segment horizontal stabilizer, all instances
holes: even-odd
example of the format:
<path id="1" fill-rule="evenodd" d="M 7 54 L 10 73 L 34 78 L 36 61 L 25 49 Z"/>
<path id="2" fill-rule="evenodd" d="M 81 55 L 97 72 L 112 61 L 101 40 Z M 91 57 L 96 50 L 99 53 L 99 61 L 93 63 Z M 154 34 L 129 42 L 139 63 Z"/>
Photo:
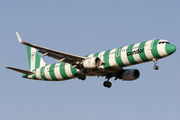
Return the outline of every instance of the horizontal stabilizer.
<path id="1" fill-rule="evenodd" d="M 32 74 L 34 74 L 34 72 L 30 71 L 23 70 L 21 69 L 10 67 L 5 67 L 7 68 L 15 71 L 18 72 L 31 75 Z"/>

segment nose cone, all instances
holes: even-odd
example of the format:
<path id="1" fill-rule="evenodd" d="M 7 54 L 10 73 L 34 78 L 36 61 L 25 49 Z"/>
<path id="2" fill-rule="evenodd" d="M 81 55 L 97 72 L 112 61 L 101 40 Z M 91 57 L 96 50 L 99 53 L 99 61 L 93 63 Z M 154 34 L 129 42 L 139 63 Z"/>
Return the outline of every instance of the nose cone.
<path id="1" fill-rule="evenodd" d="M 169 55 L 175 52 L 176 51 L 176 47 L 174 45 L 170 44 L 166 44 L 165 48 L 168 55 Z"/>

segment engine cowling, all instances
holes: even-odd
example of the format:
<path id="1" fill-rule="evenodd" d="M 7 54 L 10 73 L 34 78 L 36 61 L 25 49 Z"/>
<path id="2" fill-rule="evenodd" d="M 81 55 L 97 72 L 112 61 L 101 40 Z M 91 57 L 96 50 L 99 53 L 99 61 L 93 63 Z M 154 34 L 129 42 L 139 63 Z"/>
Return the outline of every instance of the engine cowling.
<path id="1" fill-rule="evenodd" d="M 135 69 L 126 69 L 122 74 L 122 79 L 126 81 L 132 81 L 137 79 L 138 77 L 139 79 L 140 74 L 139 70 Z"/>
<path id="2" fill-rule="evenodd" d="M 84 62 L 83 60 L 83 64 L 84 68 L 92 68 L 90 69 L 98 68 L 101 64 L 102 66 L 102 60 L 98 57 L 93 57 L 88 59 L 87 58 Z"/>

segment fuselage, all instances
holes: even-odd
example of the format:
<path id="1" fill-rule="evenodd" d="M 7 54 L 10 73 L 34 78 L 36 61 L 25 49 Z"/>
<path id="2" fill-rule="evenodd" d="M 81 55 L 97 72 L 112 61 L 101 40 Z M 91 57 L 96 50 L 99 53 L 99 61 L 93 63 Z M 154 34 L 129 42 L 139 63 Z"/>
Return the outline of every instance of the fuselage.
<path id="1" fill-rule="evenodd" d="M 141 63 L 151 61 L 154 59 L 160 59 L 166 57 L 170 55 L 176 51 L 176 47 L 168 42 L 167 40 L 161 39 L 153 39 L 155 40 L 151 40 L 126 46 L 113 49 L 96 53 L 84 56 L 88 58 L 94 57 L 98 57 L 102 60 L 104 64 L 94 69 L 86 69 L 80 70 L 76 68 L 74 68 L 71 64 L 63 62 L 47 65 L 43 67 L 38 68 L 34 70 L 35 74 L 33 75 L 23 75 L 24 78 L 36 79 L 38 80 L 57 81 L 61 81 L 70 79 L 75 78 L 77 77 L 80 72 L 81 74 L 81 72 L 87 76 L 101 76 L 108 73 L 112 73 L 116 71 L 120 70 L 124 67 Z"/>

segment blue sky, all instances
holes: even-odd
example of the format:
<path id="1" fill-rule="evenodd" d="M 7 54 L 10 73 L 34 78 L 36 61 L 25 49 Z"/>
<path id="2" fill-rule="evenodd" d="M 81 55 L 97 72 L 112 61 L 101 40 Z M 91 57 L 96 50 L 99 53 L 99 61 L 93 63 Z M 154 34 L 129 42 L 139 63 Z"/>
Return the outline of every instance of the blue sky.
<path id="1" fill-rule="evenodd" d="M 179 39 L 180 23 L 179 9 L 180 1 L 176 0 L 153 0 L 149 1 L 139 0 L 90 0 L 53 0 L 49 1 L 45 0 L 15 0 L 1 0 L 0 5 L 0 19 L 1 59 L 0 102 L 0 119 L 5 120 L 10 120 L 14 119 L 23 120 L 47 120 L 51 119 L 54 120 L 58 119 L 63 120 L 100 120 L 98 119 L 107 120 L 111 119 L 116 120 L 122 119 L 125 120 L 153 120 L 175 120 L 180 119 L 180 98 L 179 93 L 180 89 L 179 85 L 180 81 L 178 76 L 179 72 L 179 49 L 180 43 Z M 28 42 L 49 48 L 81 56 L 144 41 L 156 38 L 162 38 L 168 40 L 177 47 L 177 51 L 172 55 L 158 61 L 159 71 L 152 70 L 154 63 L 150 62 L 128 67 L 126 68 L 136 68 L 142 73 L 139 79 L 135 81 L 129 82 L 119 80 L 115 81 L 111 80 L 113 85 L 112 88 L 108 89 L 103 87 L 104 78 L 89 77 L 84 81 L 76 79 L 60 82 L 46 82 L 23 79 L 19 73 L 5 69 L 6 66 L 10 66 L 28 70 L 28 63 L 26 47 L 18 42 L 15 32 L 18 31 L 22 39 Z M 44 56 L 44 62 L 50 64 L 58 61 Z"/>

